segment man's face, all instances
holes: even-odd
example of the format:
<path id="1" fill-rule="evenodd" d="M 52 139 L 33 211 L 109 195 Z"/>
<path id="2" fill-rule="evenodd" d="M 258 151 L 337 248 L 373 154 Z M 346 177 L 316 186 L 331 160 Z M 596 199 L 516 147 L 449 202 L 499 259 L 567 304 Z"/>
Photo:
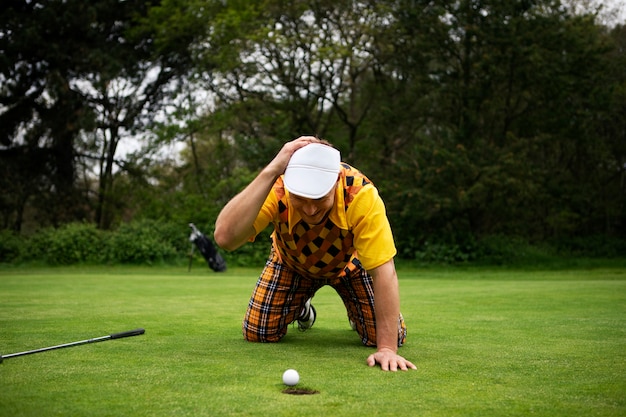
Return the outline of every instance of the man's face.
<path id="1" fill-rule="evenodd" d="M 334 204 L 336 185 L 330 192 L 323 197 L 318 199 L 310 199 L 290 194 L 289 197 L 291 206 L 299 213 L 303 220 L 305 222 L 312 225 L 316 225 L 322 223 L 326 218 Z"/>

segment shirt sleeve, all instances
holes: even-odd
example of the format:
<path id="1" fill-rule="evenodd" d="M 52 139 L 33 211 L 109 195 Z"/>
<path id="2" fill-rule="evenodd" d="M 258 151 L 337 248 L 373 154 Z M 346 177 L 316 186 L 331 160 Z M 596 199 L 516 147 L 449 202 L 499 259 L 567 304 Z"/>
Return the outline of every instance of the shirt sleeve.
<path id="1" fill-rule="evenodd" d="M 268 195 L 259 212 L 253 224 L 253 227 L 255 231 L 255 234 L 249 238 L 249 242 L 253 242 L 258 234 L 266 228 L 274 219 L 277 215 L 278 211 L 278 199 L 274 190 L 274 188 L 272 188 Z"/>
<path id="2" fill-rule="evenodd" d="M 397 253 L 391 229 L 384 204 L 375 187 L 370 184 L 359 191 L 346 213 L 348 222 L 354 236 L 354 246 L 358 254 L 357 256 L 366 270 L 371 270 L 392 259 Z"/>

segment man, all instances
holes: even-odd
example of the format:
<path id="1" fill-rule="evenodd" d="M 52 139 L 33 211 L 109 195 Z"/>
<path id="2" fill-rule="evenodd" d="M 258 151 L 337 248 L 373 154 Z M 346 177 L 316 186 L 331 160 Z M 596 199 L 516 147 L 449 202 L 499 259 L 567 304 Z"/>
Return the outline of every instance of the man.
<path id="1" fill-rule="evenodd" d="M 376 189 L 362 173 L 340 161 L 340 153 L 326 142 L 310 136 L 304 136 L 285 144 L 274 158 L 243 191 L 232 199 L 222 210 L 217 219 L 214 236 L 216 244 L 231 252 L 251 240 L 271 222 L 274 227 L 270 256 L 253 292 L 243 323 L 243 332 L 246 340 L 257 342 L 276 342 L 284 336 L 290 323 L 297 321 L 300 329 L 305 330 L 313 326 L 316 312 L 310 301 L 317 290 L 325 285 L 331 285 L 341 297 L 346 307 L 350 324 L 358 333 L 364 345 L 378 347 L 367 359 L 368 366 L 379 364 L 382 370 L 416 369 L 414 364 L 396 353 L 406 338 L 406 327 L 399 308 L 398 282 L 393 259 L 396 253 L 393 238 L 383 203 Z"/>

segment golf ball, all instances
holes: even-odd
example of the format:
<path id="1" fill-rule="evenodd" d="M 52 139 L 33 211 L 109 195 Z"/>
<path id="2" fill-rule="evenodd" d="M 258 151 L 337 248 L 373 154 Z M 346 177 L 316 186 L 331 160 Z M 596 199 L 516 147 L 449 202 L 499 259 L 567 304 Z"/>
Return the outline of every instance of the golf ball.
<path id="1" fill-rule="evenodd" d="M 284 372 L 282 377 L 284 384 L 289 385 L 287 386 L 292 386 L 296 385 L 299 381 L 299 375 L 297 371 L 293 369 L 289 369 Z"/>

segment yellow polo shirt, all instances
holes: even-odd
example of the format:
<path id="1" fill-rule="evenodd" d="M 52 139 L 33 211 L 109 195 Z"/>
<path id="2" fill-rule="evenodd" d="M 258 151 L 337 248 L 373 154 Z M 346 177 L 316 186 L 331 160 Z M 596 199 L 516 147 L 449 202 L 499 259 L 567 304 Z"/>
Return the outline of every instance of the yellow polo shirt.
<path id="1" fill-rule="evenodd" d="M 302 221 L 301 216 L 289 205 L 289 192 L 284 188 L 282 176 L 277 180 L 267 197 L 254 223 L 255 236 L 271 223 L 274 225 L 273 244 L 283 263 L 304 274 L 315 277 L 327 277 L 340 276 L 346 273 L 345 268 L 354 269 L 353 258 L 357 258 L 367 271 L 379 266 L 393 258 L 397 253 L 383 202 L 373 184 L 360 171 L 342 162 L 336 190 L 335 203 L 326 221 L 319 225 L 309 225 Z"/>

